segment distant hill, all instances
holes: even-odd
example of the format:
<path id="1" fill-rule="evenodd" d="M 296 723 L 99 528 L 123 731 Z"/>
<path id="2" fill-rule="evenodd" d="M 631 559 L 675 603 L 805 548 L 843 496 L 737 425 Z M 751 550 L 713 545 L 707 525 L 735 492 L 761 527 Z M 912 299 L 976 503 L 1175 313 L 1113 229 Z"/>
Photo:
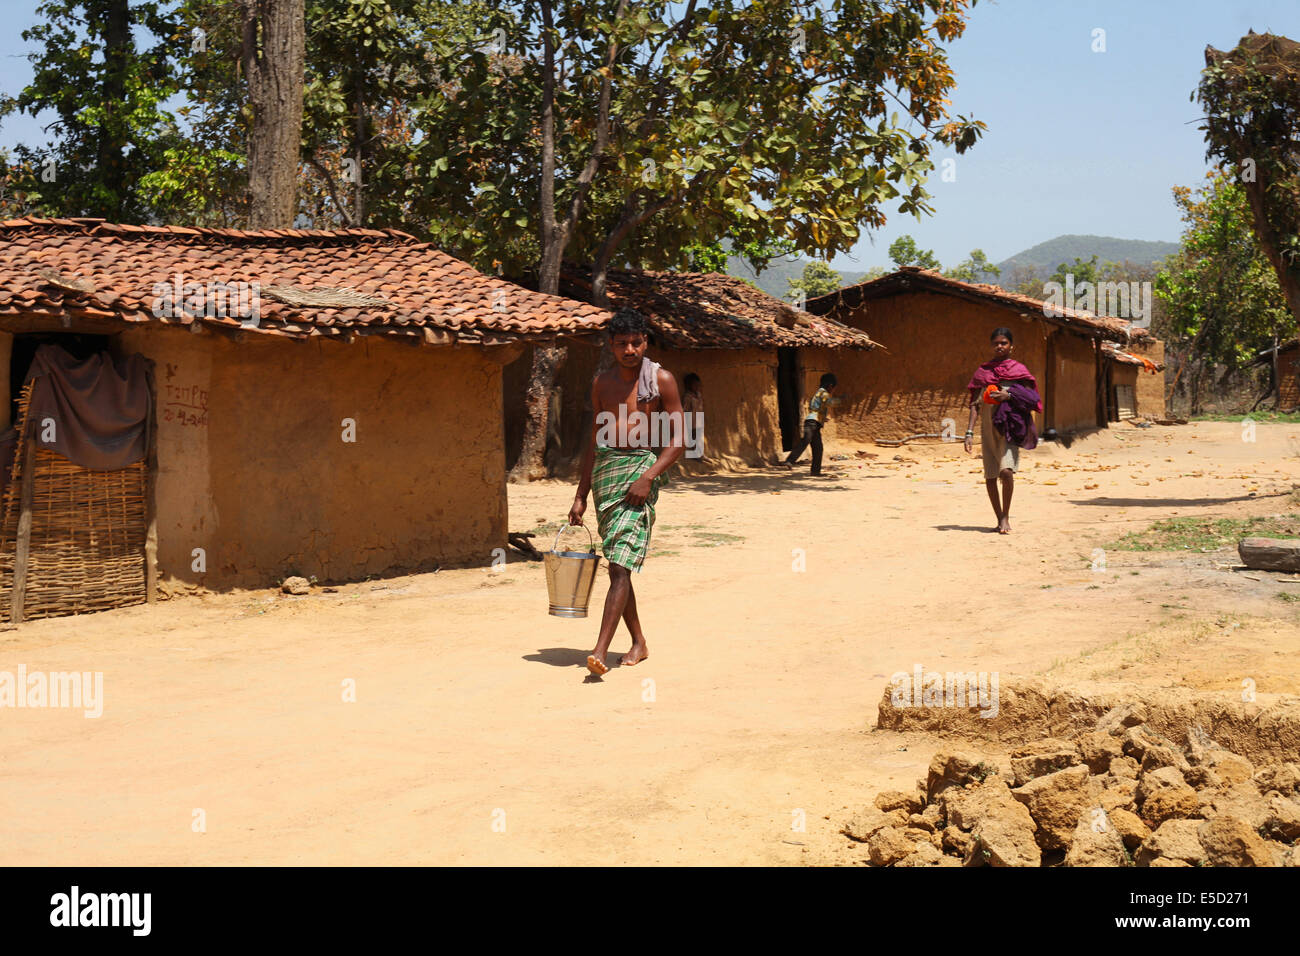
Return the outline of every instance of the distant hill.
<path id="1" fill-rule="evenodd" d="M 1170 242 L 1135 240 L 1088 235 L 1062 235 L 1034 246 L 1007 258 L 998 264 L 1003 279 L 1007 278 L 1012 266 L 1034 267 L 1049 275 L 1062 263 L 1071 263 L 1076 258 L 1087 260 L 1096 254 L 1099 263 L 1130 261 L 1137 264 L 1152 264 L 1178 251 L 1179 244 Z M 769 294 L 784 299 L 788 290 L 788 280 L 801 277 L 808 259 L 784 257 L 774 260 L 757 276 L 746 261 L 732 256 L 727 262 L 727 273 L 750 281 Z M 856 284 L 866 274 L 862 271 L 850 272 L 838 270 L 845 287 Z M 998 282 L 998 278 L 988 276 L 980 281 Z M 957 263 L 945 263 L 946 268 Z"/>
<path id="2" fill-rule="evenodd" d="M 1099 263 L 1131 261 L 1137 264 L 1152 264 L 1178 251 L 1180 245 L 1171 242 L 1132 240 L 1089 235 L 1062 235 L 1032 247 L 1009 257 L 998 264 L 1004 276 L 1014 266 L 1035 267 L 1047 273 L 1053 272 L 1062 263 L 1071 263 L 1077 258 L 1087 261 L 1095 254 Z"/>
<path id="3" fill-rule="evenodd" d="M 800 258 L 792 259 L 785 257 L 774 260 L 757 276 L 746 260 L 736 257 L 732 257 L 728 260 L 726 272 L 730 275 L 746 279 L 768 294 L 780 299 L 784 299 L 789 289 L 788 280 L 800 278 L 806 265 L 810 260 Z M 839 271 L 844 286 L 856 284 L 864 273 Z"/>

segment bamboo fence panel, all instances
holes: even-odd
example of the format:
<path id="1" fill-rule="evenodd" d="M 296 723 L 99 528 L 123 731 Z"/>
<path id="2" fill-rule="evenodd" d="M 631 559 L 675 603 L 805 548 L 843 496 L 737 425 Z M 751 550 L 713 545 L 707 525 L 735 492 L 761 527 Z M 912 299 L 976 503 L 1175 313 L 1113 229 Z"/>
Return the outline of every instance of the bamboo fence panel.
<path id="1" fill-rule="evenodd" d="M 37 447 L 31 461 L 26 460 L 26 438 L 34 425 L 27 417 L 30 384 L 24 390 L 20 404 L 19 448 L 4 502 L 3 530 L 0 534 L 0 604 L 13 620 L 12 602 L 23 468 L 33 468 L 32 514 L 23 619 L 90 612 L 146 602 L 147 461 L 140 461 L 118 471 L 92 471 L 76 465 L 52 451 Z"/>

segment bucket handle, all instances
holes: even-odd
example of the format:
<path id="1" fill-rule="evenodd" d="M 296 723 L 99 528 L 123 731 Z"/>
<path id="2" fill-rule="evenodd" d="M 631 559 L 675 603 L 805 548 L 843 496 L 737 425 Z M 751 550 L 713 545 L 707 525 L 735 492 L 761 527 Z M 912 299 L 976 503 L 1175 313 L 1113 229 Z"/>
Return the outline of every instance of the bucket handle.
<path id="1" fill-rule="evenodd" d="M 557 531 L 552 551 L 558 551 L 559 538 L 567 528 L 574 527 L 570 524 L 565 520 Z M 594 539 L 591 534 L 590 529 L 586 527 L 585 523 L 581 523 L 577 526 L 583 527 L 587 532 L 589 536 L 589 550 L 594 553 Z"/>

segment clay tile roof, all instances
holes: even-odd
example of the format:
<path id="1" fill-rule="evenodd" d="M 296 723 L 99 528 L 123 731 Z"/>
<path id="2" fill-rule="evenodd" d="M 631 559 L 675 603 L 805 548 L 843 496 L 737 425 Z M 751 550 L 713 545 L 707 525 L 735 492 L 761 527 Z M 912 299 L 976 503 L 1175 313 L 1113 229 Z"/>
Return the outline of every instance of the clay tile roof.
<path id="1" fill-rule="evenodd" d="M 611 314 L 584 302 L 539 293 L 485 274 L 404 232 L 392 229 L 292 230 L 249 231 L 108 223 L 97 219 L 28 219 L 0 221 L 0 319 L 35 313 L 57 318 L 94 317 L 110 321 L 187 325 L 196 320 L 215 326 L 252 328 L 252 319 L 232 316 L 237 295 L 219 286 L 239 283 L 257 310 L 255 331 L 292 337 L 357 332 L 439 341 L 494 344 L 588 334 L 601 330 Z M 51 283 L 49 276 L 88 281 L 88 292 Z M 260 296 L 262 285 L 299 290 L 302 295 Z M 168 316 L 167 298 L 177 303 Z M 455 329 L 455 336 L 437 333 Z"/>
<path id="2" fill-rule="evenodd" d="M 737 277 L 716 273 L 683 273 L 663 271 L 611 271 L 607 277 L 607 294 L 613 309 L 629 307 L 647 316 L 657 341 L 676 349 L 723 349 L 795 347 L 870 349 L 878 347 L 865 332 L 851 328 L 829 318 L 814 316 L 773 297 Z M 562 291 L 586 299 L 591 292 L 590 271 L 567 265 L 562 276 Z"/>
<path id="3" fill-rule="evenodd" d="M 1035 314 L 1047 321 L 1088 337 L 1125 343 L 1146 333 L 1142 330 L 1133 328 L 1129 321 L 1054 305 L 1031 297 L 1008 291 L 991 284 L 967 283 L 946 277 L 937 272 L 908 266 L 888 275 L 834 292 L 807 302 L 807 311 L 824 316 L 840 308 L 855 308 L 869 300 L 918 291 L 952 295 L 969 300 L 985 302 L 1012 310 L 1022 315 Z"/>

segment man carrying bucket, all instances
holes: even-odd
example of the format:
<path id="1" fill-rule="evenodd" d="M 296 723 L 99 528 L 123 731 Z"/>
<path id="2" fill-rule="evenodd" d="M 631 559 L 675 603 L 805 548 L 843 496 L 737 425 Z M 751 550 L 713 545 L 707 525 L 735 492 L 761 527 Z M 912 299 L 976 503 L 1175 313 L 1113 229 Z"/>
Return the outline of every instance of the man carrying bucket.
<path id="1" fill-rule="evenodd" d="M 632 648 L 620 659 L 621 666 L 634 666 L 649 655 L 641 628 L 630 572 L 640 570 L 649 546 L 659 488 L 666 480 L 666 472 L 684 454 L 682 407 L 674 375 L 645 357 L 649 329 L 644 317 L 628 308 L 618 311 L 608 325 L 615 365 L 595 378 L 592 389 L 593 429 L 582 458 L 581 477 L 569 516 L 570 525 L 582 523 L 589 491 L 593 491 L 604 555 L 609 564 L 610 582 L 597 643 L 586 664 L 595 676 L 608 672 L 605 657 L 620 619 L 626 623 L 632 638 Z"/>

